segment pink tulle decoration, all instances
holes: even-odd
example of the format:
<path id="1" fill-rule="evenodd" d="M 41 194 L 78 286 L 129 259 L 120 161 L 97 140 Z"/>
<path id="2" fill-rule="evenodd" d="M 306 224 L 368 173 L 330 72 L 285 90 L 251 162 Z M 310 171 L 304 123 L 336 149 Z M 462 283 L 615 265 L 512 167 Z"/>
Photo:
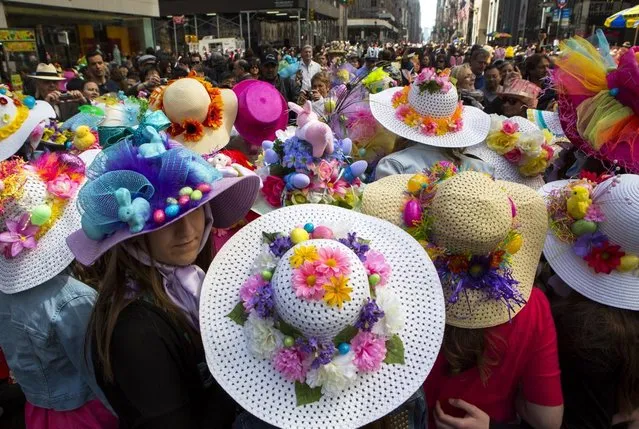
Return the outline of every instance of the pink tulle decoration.
<path id="1" fill-rule="evenodd" d="M 241 286 L 240 291 L 240 297 L 243 302 L 246 311 L 251 311 L 254 306 L 249 303 L 252 297 L 256 294 L 258 288 L 265 285 L 266 283 L 260 274 L 256 274 L 248 278 L 245 283 Z"/>
<path id="2" fill-rule="evenodd" d="M 635 47 L 628 50 L 620 59 L 619 64 L 617 69 L 608 73 L 606 79 L 610 89 L 616 88 L 620 91 L 615 97 L 618 101 L 632 109 L 636 115 L 639 115 L 639 64 L 635 57 L 635 52 L 639 52 L 639 47 Z"/>
<path id="3" fill-rule="evenodd" d="M 361 331 L 351 340 L 351 349 L 354 354 L 353 362 L 359 371 L 366 372 L 375 371 L 379 370 L 386 355 L 385 339 L 377 337 L 376 335 L 369 332 Z"/>
<path id="4" fill-rule="evenodd" d="M 307 370 L 304 364 L 305 355 L 296 347 L 292 347 L 290 348 L 283 348 L 278 351 L 275 356 L 273 362 L 275 368 L 283 377 L 289 381 L 296 381 L 303 382 L 305 378 Z"/>
<path id="5" fill-rule="evenodd" d="M 366 259 L 364 263 L 368 275 L 378 274 L 380 276 L 380 280 L 376 287 L 384 286 L 387 282 L 391 274 L 391 267 L 385 260 L 383 254 L 373 250 L 371 250 L 366 253 Z"/>

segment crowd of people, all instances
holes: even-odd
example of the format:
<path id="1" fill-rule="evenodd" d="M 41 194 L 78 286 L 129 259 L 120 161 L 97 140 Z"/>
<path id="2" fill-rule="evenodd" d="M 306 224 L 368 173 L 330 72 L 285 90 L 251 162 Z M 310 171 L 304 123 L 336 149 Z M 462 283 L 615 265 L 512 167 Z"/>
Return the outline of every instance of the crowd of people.
<path id="1" fill-rule="evenodd" d="M 90 52 L 71 70 L 43 62 L 23 76 L 23 91 L 0 87 L 0 429 L 321 428 L 334 427 L 480 429 L 496 428 L 639 429 L 639 108 L 639 46 L 612 47 L 599 31 L 589 41 L 575 36 L 550 52 L 534 47 L 330 43 L 325 46 L 184 54 L 177 57 L 150 49 L 134 58 Z"/>

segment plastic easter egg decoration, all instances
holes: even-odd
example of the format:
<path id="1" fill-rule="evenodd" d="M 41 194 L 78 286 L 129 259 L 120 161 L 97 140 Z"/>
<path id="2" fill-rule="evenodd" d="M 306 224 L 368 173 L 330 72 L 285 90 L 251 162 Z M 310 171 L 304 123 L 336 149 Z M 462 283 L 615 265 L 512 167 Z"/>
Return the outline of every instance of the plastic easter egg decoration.
<path id="1" fill-rule="evenodd" d="M 351 153 L 353 144 L 351 139 L 350 138 L 346 138 L 341 141 L 342 150 L 345 155 L 349 155 Z"/>
<path id="2" fill-rule="evenodd" d="M 412 199 L 407 202 L 404 210 L 403 215 L 404 224 L 409 227 L 415 226 L 415 223 L 420 221 L 422 217 L 422 208 L 417 199 Z"/>
<path id="3" fill-rule="evenodd" d="M 44 225 L 51 217 L 52 211 L 50 206 L 46 204 L 41 205 L 37 206 L 32 210 L 31 215 L 31 222 L 33 225 L 40 226 Z"/>
<path id="4" fill-rule="evenodd" d="M 34 97 L 29 95 L 30 96 L 26 96 L 23 100 L 23 104 L 30 110 L 34 108 L 36 104 L 36 101 Z"/>
<path id="5" fill-rule="evenodd" d="M 272 149 L 269 148 L 264 151 L 264 161 L 268 164 L 273 164 L 278 163 L 280 159 L 278 154 Z"/>
<path id="6" fill-rule="evenodd" d="M 273 141 L 265 140 L 262 143 L 262 149 L 265 150 L 272 149 L 274 145 L 274 143 Z"/>
<path id="7" fill-rule="evenodd" d="M 293 173 L 291 176 L 290 181 L 291 185 L 296 189 L 304 189 L 310 185 L 310 179 L 307 175 L 300 173 Z"/>
<path id="8" fill-rule="evenodd" d="M 312 234 L 312 238 L 315 239 L 332 239 L 334 238 L 334 234 L 331 228 L 324 226 L 316 226 L 313 231 Z"/>
<path id="9" fill-rule="evenodd" d="M 350 165 L 350 168 L 352 173 L 354 177 L 358 177 L 362 175 L 366 170 L 368 166 L 368 165 L 367 161 L 363 160 L 359 160 Z"/>

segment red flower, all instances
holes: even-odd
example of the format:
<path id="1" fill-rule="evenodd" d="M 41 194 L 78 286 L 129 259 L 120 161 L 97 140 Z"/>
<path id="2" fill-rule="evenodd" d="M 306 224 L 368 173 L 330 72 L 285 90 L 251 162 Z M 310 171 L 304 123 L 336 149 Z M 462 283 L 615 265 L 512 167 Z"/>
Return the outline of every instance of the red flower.
<path id="1" fill-rule="evenodd" d="M 0 97 L 0 105 L 4 105 L 8 104 L 8 102 L 6 98 L 2 97 Z"/>
<path id="2" fill-rule="evenodd" d="M 598 184 L 606 180 L 611 177 L 609 174 L 604 174 L 604 173 L 597 175 L 596 173 L 585 170 L 582 170 L 579 175 L 579 179 L 584 179 L 594 183 Z"/>
<path id="3" fill-rule="evenodd" d="M 185 142 L 195 142 L 200 141 L 203 136 L 204 131 L 204 127 L 199 121 L 195 120 L 187 119 L 182 124 L 182 128 L 184 129 L 184 133 L 183 137 Z"/>
<path id="4" fill-rule="evenodd" d="M 271 206 L 276 207 L 281 207 L 282 194 L 284 190 L 285 186 L 285 182 L 280 178 L 276 176 L 269 176 L 264 180 L 263 185 L 262 192 L 266 200 Z"/>
<path id="5" fill-rule="evenodd" d="M 451 272 L 457 274 L 468 270 L 468 257 L 461 255 L 455 255 L 451 256 L 448 262 L 448 267 Z"/>
<path id="6" fill-rule="evenodd" d="M 596 273 L 601 273 L 610 274 L 612 270 L 613 270 L 620 265 L 620 258 L 625 256 L 625 252 L 620 251 L 620 246 L 616 245 L 612 245 L 607 241 L 598 247 L 593 247 L 588 255 L 583 258 L 588 264 L 588 265 L 594 269 Z"/>

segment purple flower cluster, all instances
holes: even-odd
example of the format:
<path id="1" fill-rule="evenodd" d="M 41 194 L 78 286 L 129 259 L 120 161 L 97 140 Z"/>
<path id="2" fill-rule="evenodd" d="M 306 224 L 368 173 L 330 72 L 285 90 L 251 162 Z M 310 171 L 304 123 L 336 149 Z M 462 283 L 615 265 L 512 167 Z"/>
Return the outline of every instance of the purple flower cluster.
<path id="1" fill-rule="evenodd" d="M 264 319 L 272 317 L 274 314 L 274 303 L 273 290 L 271 284 L 267 283 L 257 288 L 255 295 L 249 300 L 247 304 L 256 311 L 259 316 Z"/>
<path id="2" fill-rule="evenodd" d="M 339 239 L 339 242 L 343 244 L 352 250 L 358 257 L 363 263 L 366 259 L 366 254 L 370 249 L 369 245 L 362 242 L 357 236 L 356 232 L 352 232 L 347 234 L 347 239 Z"/>
<path id="3" fill-rule="evenodd" d="M 278 257 L 282 257 L 289 249 L 293 247 L 293 244 L 290 237 L 277 237 L 269 246 L 270 250 L 274 256 Z"/>
<path id="4" fill-rule="evenodd" d="M 375 324 L 379 320 L 384 316 L 384 312 L 380 309 L 375 300 L 368 298 L 366 303 L 361 309 L 359 317 L 357 321 L 354 325 L 354 327 L 362 331 L 370 332 Z"/>
<path id="5" fill-rule="evenodd" d="M 331 341 L 323 341 L 315 337 L 311 337 L 307 339 L 298 338 L 295 345 L 304 353 L 314 358 L 311 364 L 311 369 L 316 369 L 331 362 L 336 352 L 336 349 L 334 345 Z"/>
<path id="6" fill-rule="evenodd" d="M 310 144 L 294 136 L 285 141 L 283 147 L 284 154 L 282 160 L 282 165 L 289 168 L 300 169 L 307 169 L 307 165 L 313 161 L 312 150 Z"/>

